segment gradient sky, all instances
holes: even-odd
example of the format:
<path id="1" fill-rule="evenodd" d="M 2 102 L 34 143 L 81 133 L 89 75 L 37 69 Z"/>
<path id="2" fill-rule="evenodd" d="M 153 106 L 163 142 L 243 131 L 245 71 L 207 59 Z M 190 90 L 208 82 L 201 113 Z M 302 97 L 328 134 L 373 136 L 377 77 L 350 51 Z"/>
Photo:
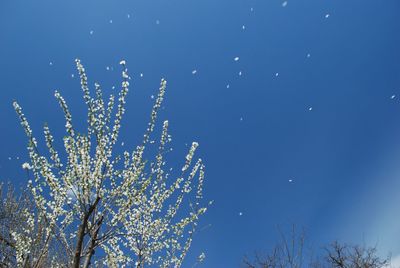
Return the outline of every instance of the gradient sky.
<path id="1" fill-rule="evenodd" d="M 160 78 L 165 77 L 168 83 L 165 105 L 160 120 L 169 118 L 174 149 L 169 164 L 179 166 L 192 139 L 200 143 L 199 155 L 206 161 L 205 197 L 215 202 L 200 224 L 203 230 L 196 236 L 191 252 L 196 255 L 205 250 L 207 257 L 203 267 L 238 267 L 244 255 L 270 247 L 277 239 L 276 225 L 287 227 L 293 223 L 305 227 L 312 244 L 323 245 L 334 239 L 350 242 L 378 243 L 383 253 L 390 251 L 395 255 L 400 254 L 400 194 L 400 35 L 400 2 L 396 0 L 294 0 L 285 2 L 280 0 L 37 0 L 1 0 L 0 5 L 0 180 L 25 186 L 26 180 L 20 166 L 27 159 L 25 137 L 11 105 L 15 98 L 23 106 L 36 134 L 41 134 L 42 122 L 48 122 L 59 139 L 63 136 L 63 115 L 52 94 L 57 88 L 70 104 L 75 120 L 84 123 L 85 109 L 74 65 L 74 58 L 80 58 L 87 69 L 90 83 L 99 82 L 107 93 L 116 92 L 111 87 L 120 83 L 119 60 L 126 59 L 133 80 L 122 131 L 126 147 L 134 147 L 141 138 L 152 103 L 151 95 L 156 94 Z M 192 267 L 190 257 L 184 267 Z"/>

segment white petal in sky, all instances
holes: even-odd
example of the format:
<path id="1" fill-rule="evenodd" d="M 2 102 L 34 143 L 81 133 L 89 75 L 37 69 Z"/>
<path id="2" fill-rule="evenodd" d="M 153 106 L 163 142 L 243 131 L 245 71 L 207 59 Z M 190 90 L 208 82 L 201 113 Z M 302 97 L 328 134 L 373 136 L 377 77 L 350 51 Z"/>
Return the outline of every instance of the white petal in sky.
<path id="1" fill-rule="evenodd" d="M 239 216 L 242 216 L 244 214 L 241 212 L 239 212 Z"/>
<path id="2" fill-rule="evenodd" d="M 311 56 L 311 54 L 309 52 L 307 55 L 307 58 L 310 58 Z"/>
<path id="3" fill-rule="evenodd" d="M 235 61 L 239 61 L 239 57 L 235 57 L 234 60 Z"/>
<path id="4" fill-rule="evenodd" d="M 238 75 L 239 73 L 239 76 L 242 76 L 242 71 L 239 71 Z"/>
<path id="5" fill-rule="evenodd" d="M 26 162 L 22 164 L 22 169 L 26 169 L 27 170 L 31 169 L 31 167 L 29 163 Z"/>
<path id="6" fill-rule="evenodd" d="M 53 64 L 53 62 L 49 62 L 49 65 L 52 66 Z"/>
<path id="7" fill-rule="evenodd" d="M 144 76 L 143 73 L 140 73 L 140 77 L 143 77 Z"/>
<path id="8" fill-rule="evenodd" d="M 278 77 L 279 75 L 278 71 L 276 74 L 275 72 L 275 76 Z"/>
<path id="9" fill-rule="evenodd" d="M 309 107 L 308 110 L 311 111 L 313 110 L 313 107 Z"/>
<path id="10" fill-rule="evenodd" d="M 242 30 L 245 30 L 246 26 L 244 25 L 242 25 Z"/>
<path id="11" fill-rule="evenodd" d="M 285 1 L 282 3 L 282 7 L 286 7 L 288 3 L 289 2 Z"/>
<path id="12" fill-rule="evenodd" d="M 94 31 L 92 30 L 90 30 L 89 34 L 90 32 L 90 35 L 93 35 Z"/>
<path id="13" fill-rule="evenodd" d="M 393 95 L 392 94 L 391 99 L 393 99 L 397 96 L 395 95 Z"/>
<path id="14" fill-rule="evenodd" d="M 127 14 L 127 18 L 129 19 L 130 18 L 130 14 Z"/>
<path id="15" fill-rule="evenodd" d="M 329 13 L 325 15 L 325 17 L 326 19 L 330 17 L 330 14 Z"/>
<path id="16" fill-rule="evenodd" d="M 226 88 L 229 89 L 230 87 L 229 83 L 228 85 L 227 83 Z"/>
<path id="17" fill-rule="evenodd" d="M 288 180 L 290 184 L 291 183 L 293 182 L 293 179 L 290 179 Z"/>
<path id="18" fill-rule="evenodd" d="M 197 71 L 195 68 L 192 72 L 193 76 L 194 75 L 198 72 Z"/>

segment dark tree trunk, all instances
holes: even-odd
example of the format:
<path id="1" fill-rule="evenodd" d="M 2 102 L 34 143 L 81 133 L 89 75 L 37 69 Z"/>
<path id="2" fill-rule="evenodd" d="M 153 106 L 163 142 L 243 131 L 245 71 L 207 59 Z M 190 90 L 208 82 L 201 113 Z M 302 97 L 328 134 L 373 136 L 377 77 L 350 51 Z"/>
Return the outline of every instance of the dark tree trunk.
<path id="1" fill-rule="evenodd" d="M 96 228 L 91 238 L 90 244 L 88 249 L 88 253 L 85 260 L 83 267 L 84 268 L 88 268 L 91 263 L 91 259 L 93 255 L 95 250 L 94 249 L 96 245 L 96 240 L 103 220 L 103 218 L 102 216 L 96 225 Z"/>
<path id="2" fill-rule="evenodd" d="M 97 197 L 93 205 L 91 205 L 89 209 L 84 216 L 82 220 L 82 222 L 79 228 L 77 236 L 77 242 L 72 267 L 75 268 L 79 268 L 80 266 L 81 256 L 84 239 L 85 235 L 86 235 L 86 231 L 88 220 L 90 216 L 96 207 L 99 201 L 100 201 L 100 197 Z"/>

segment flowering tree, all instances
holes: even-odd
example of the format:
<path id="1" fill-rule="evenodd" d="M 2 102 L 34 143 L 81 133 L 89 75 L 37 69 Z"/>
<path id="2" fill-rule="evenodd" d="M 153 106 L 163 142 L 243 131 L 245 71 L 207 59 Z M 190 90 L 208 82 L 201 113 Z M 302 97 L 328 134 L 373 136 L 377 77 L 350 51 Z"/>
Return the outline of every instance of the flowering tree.
<path id="1" fill-rule="evenodd" d="M 171 179 L 170 170 L 166 171 L 165 154 L 169 151 L 168 144 L 171 139 L 168 133 L 168 121 L 164 121 L 158 148 L 153 161 L 144 160 L 145 150 L 150 143 L 155 126 L 158 111 L 162 103 L 166 87 L 166 81 L 162 78 L 160 87 L 142 143 L 131 152 L 126 151 L 120 156 L 114 156 L 123 115 L 130 78 L 124 61 L 119 62 L 122 67 L 122 87 L 119 93 L 117 107 L 114 113 L 115 96 L 111 95 L 107 102 L 103 99 L 101 87 L 96 82 L 94 97 L 89 89 L 85 70 L 80 61 L 76 59 L 76 64 L 80 77 L 84 100 L 88 108 L 87 133 L 83 134 L 77 132 L 72 123 L 72 116 L 64 98 L 56 90 L 55 95 L 65 115 L 66 135 L 63 140 L 65 153 L 59 154 L 54 145 L 54 139 L 48 126 L 44 125 L 44 136 L 49 153 L 42 154 L 22 109 L 17 102 L 13 104 L 29 141 L 28 148 L 30 163 L 25 164 L 24 168 L 29 169 L 33 177 L 28 183 L 35 205 L 35 209 L 23 212 L 29 223 L 20 232 L 14 232 L 12 236 L 15 243 L 16 257 L 19 266 L 39 267 L 44 258 L 48 255 L 50 248 L 55 242 L 66 257 L 70 267 L 87 267 L 93 263 L 114 267 L 134 266 L 138 268 L 146 265 L 162 267 L 180 267 L 190 247 L 199 217 L 206 211 L 206 207 L 201 205 L 204 174 L 204 166 L 201 159 L 193 162 L 194 154 L 199 143 L 193 142 L 177 178 Z M 38 222 L 44 223 L 43 242 L 38 249 L 34 249 L 40 253 L 32 257 L 33 234 Z M 60 266 L 54 258 L 51 265 Z"/>
<path id="2" fill-rule="evenodd" d="M 12 240 L 12 234 L 13 226 L 19 225 L 17 223 L 24 222 L 24 218 L 20 218 L 21 213 L 27 205 L 26 199 L 22 198 L 17 200 L 14 196 L 14 192 L 13 188 L 9 186 L 5 192 L 4 188 L 4 184 L 0 184 L 0 267 L 12 266 L 15 262 L 14 252 L 15 246 L 14 242 Z"/>
<path id="3" fill-rule="evenodd" d="M 30 215 L 30 211 L 35 210 L 35 205 L 29 193 L 25 190 L 18 195 L 10 183 L 6 188 L 4 184 L 0 184 L 0 267 L 17 267 L 16 250 L 18 245 L 12 237 L 24 234 L 25 239 L 21 243 L 29 239 L 30 243 L 24 246 L 29 247 L 29 257 L 25 258 L 22 267 L 29 267 L 29 260 L 37 258 L 42 255 L 40 262 L 36 262 L 38 267 L 49 267 L 53 263 L 60 267 L 66 267 L 68 262 L 63 253 L 57 250 L 57 243 L 51 243 L 48 247 L 47 253 L 43 254 L 40 250 L 45 243 L 44 230 L 46 225 L 43 219 L 32 223 Z M 30 233 L 25 233 L 25 230 L 30 230 Z"/>

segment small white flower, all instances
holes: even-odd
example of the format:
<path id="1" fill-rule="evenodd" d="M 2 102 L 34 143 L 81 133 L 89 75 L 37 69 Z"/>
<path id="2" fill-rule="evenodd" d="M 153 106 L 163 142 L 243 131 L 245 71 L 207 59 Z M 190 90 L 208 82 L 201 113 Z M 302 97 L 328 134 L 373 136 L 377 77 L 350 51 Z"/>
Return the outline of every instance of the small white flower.
<path id="1" fill-rule="evenodd" d="M 22 164 L 22 168 L 25 169 L 30 170 L 32 168 L 30 164 L 26 162 Z"/>

